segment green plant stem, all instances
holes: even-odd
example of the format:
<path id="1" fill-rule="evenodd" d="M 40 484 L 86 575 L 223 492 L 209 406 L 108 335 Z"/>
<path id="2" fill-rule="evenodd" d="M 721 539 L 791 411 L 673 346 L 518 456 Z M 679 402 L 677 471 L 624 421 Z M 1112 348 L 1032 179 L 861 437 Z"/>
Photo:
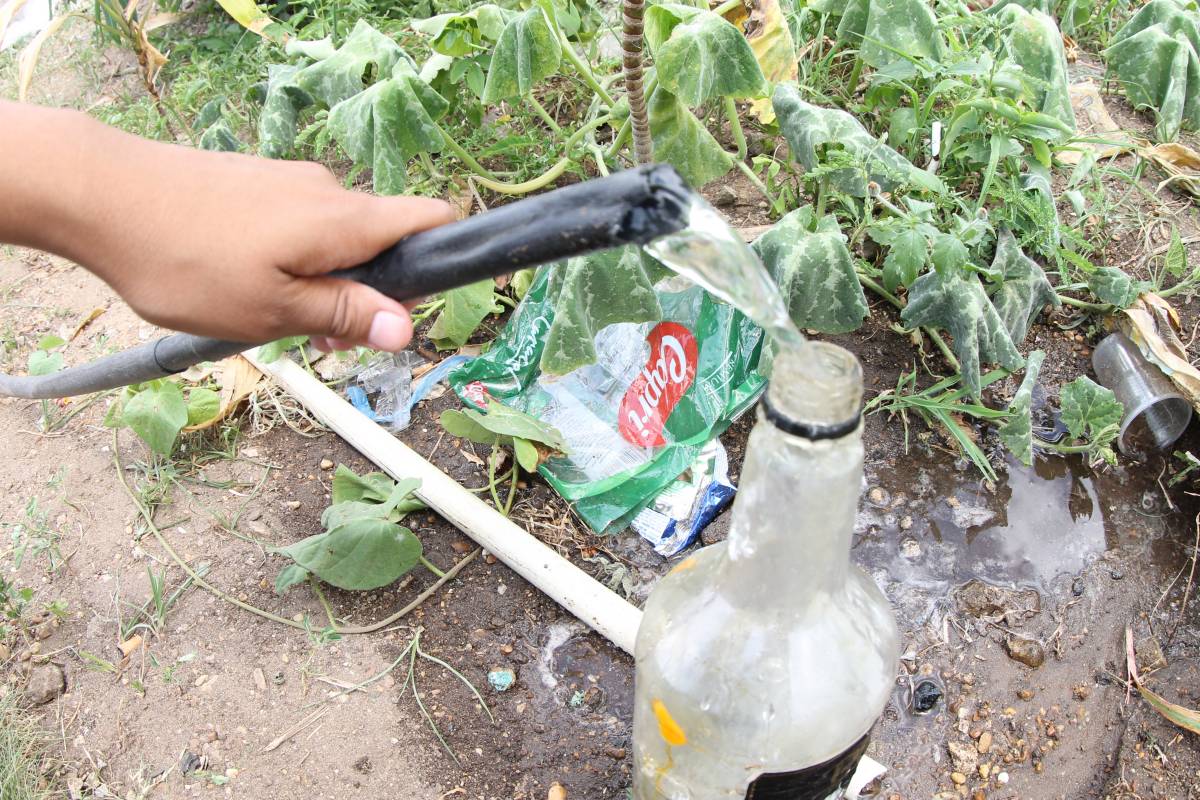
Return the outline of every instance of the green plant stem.
<path id="1" fill-rule="evenodd" d="M 46 432 L 51 432 L 60 428 L 76 416 L 99 400 L 110 396 L 118 390 L 111 389 L 94 394 L 83 402 L 78 404 L 68 413 L 59 417 L 52 421 Z"/>
<path id="2" fill-rule="evenodd" d="M 956 373 L 961 371 L 960 363 L 938 331 L 926 326 L 921 328 L 930 338 L 938 348 L 951 367 Z M 904 309 L 904 304 L 896 296 L 887 291 L 869 276 L 857 273 L 861 284 L 878 294 L 898 309 Z"/>
<path id="3" fill-rule="evenodd" d="M 891 304 L 898 309 L 903 309 L 903 304 L 896 296 L 889 292 L 872 278 L 860 272 L 856 274 L 861 284 L 879 295 Z"/>
<path id="4" fill-rule="evenodd" d="M 1097 304 L 1062 295 L 1059 295 L 1059 299 L 1063 304 L 1089 311 L 1096 313 L 1103 313 L 1111 310 L 1111 306 L 1104 304 Z"/>
<path id="5" fill-rule="evenodd" d="M 490 180 L 495 180 L 496 176 L 477 162 L 453 137 L 436 123 L 434 123 L 443 138 L 446 147 L 474 172 L 478 176 L 486 178 Z"/>
<path id="6" fill-rule="evenodd" d="M 420 563 L 427 569 L 439 578 L 445 578 L 446 573 L 431 562 L 423 555 L 420 558 Z"/>
<path id="7" fill-rule="evenodd" d="M 595 92 L 610 109 L 615 105 L 612 97 L 599 82 L 590 68 L 577 54 L 572 44 L 558 26 L 557 22 L 551 13 L 553 27 L 558 37 L 563 53 L 587 86 Z"/>
<path id="8" fill-rule="evenodd" d="M 506 502 L 503 508 L 503 513 L 505 517 L 509 517 L 514 502 L 518 486 L 519 470 L 514 466 L 513 470 Z"/>
<path id="9" fill-rule="evenodd" d="M 562 129 L 554 119 L 547 109 L 540 103 L 534 95 L 530 94 L 527 99 L 536 113 L 556 135 L 562 135 Z"/>
<path id="10" fill-rule="evenodd" d="M 570 156 L 572 150 L 589 132 L 609 123 L 612 119 L 612 115 L 604 115 L 587 123 L 574 132 L 564 145 L 566 155 L 541 176 L 521 183 L 506 183 L 476 175 L 475 180 L 487 188 L 498 193 L 517 195 L 536 191 L 552 183 L 560 177 L 573 162 Z"/>
<path id="11" fill-rule="evenodd" d="M 861 56 L 856 54 L 855 61 L 850 74 L 847 84 L 847 89 L 850 96 L 854 95 L 862 71 L 863 63 Z"/>
<path id="12" fill-rule="evenodd" d="M 737 148 L 737 158 L 739 162 L 744 162 L 747 156 L 748 148 L 746 138 L 739 117 L 735 100 L 731 97 L 725 97 L 724 102 L 724 111 L 730 126 L 732 136 Z M 731 0 L 739 4 L 741 0 Z"/>
<path id="13" fill-rule="evenodd" d="M 824 218 L 826 210 L 828 194 L 828 181 L 823 177 L 818 181 L 815 214 L 815 220 L 819 221 Z"/>
<path id="14" fill-rule="evenodd" d="M 714 9 L 712 9 L 712 13 L 722 16 L 738 7 L 744 7 L 744 0 L 726 0 L 726 1 Z"/>
<path id="15" fill-rule="evenodd" d="M 336 630 L 337 624 L 332 610 L 324 594 L 319 585 L 319 582 L 315 575 L 309 573 L 309 583 L 313 591 L 326 614 L 330 629 Z"/>
<path id="16" fill-rule="evenodd" d="M 627 144 L 629 138 L 632 133 L 632 121 L 627 117 L 611 143 L 606 154 L 606 158 L 615 158 L 623 147 Z"/>
<path id="17" fill-rule="evenodd" d="M 781 201 L 772 194 L 768 188 L 753 171 L 753 169 L 742 160 L 736 160 L 735 164 L 751 183 L 764 197 L 768 202 L 775 213 L 781 213 L 785 210 L 782 206 Z"/>

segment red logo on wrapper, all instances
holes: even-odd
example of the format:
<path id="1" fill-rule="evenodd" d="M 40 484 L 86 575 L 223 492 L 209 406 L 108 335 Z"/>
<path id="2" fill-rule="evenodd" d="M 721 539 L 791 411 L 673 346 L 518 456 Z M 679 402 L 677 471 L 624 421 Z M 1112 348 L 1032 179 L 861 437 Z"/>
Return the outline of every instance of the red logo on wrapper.
<path id="1" fill-rule="evenodd" d="M 463 386 L 462 393 L 465 398 L 481 409 L 486 409 L 490 395 L 483 383 L 479 381 L 475 381 Z"/>
<path id="2" fill-rule="evenodd" d="M 662 432 L 667 419 L 694 381 L 698 359 L 698 350 L 695 338 L 687 328 L 675 322 L 663 322 L 654 327 L 647 338 L 650 348 L 649 361 L 630 386 L 621 403 L 619 414 L 619 430 L 623 438 L 636 446 L 655 447 L 666 445 Z"/>

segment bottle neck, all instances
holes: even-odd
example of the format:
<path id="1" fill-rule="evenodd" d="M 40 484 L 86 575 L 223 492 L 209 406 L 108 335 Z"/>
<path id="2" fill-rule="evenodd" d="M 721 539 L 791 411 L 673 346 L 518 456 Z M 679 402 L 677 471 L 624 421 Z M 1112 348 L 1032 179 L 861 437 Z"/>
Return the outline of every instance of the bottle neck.
<path id="1" fill-rule="evenodd" d="M 835 592 L 844 584 L 849 572 L 849 556 L 863 474 L 863 452 L 860 425 L 840 438 L 813 440 L 785 433 L 766 419 L 760 407 L 758 422 L 751 434 L 726 550 L 723 580 L 726 595 L 734 604 L 804 605 L 818 594 Z"/>

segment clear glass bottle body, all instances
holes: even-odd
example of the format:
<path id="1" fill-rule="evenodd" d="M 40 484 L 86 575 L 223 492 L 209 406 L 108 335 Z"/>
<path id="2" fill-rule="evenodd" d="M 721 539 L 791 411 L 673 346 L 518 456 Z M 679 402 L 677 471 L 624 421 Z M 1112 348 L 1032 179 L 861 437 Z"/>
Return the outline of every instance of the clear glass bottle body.
<path id="1" fill-rule="evenodd" d="M 647 603 L 637 641 L 634 737 L 635 800 L 742 800 L 759 775 L 793 772 L 837 758 L 863 740 L 883 709 L 894 684 L 900 639 L 889 603 L 871 579 L 850 563 L 849 553 L 862 476 L 861 426 L 837 438 L 814 440 L 784 432 L 759 410 L 759 420 L 751 434 L 729 538 L 686 559 L 658 583 Z M 787 397 L 788 362 L 777 360 L 770 399 L 784 413 L 804 407 L 806 399 Z M 862 376 L 856 361 L 844 380 L 857 381 L 849 397 L 833 392 L 827 399 L 858 408 Z M 830 408 L 831 419 L 848 419 L 845 409 Z M 835 791 L 811 797 L 839 796 Z"/>

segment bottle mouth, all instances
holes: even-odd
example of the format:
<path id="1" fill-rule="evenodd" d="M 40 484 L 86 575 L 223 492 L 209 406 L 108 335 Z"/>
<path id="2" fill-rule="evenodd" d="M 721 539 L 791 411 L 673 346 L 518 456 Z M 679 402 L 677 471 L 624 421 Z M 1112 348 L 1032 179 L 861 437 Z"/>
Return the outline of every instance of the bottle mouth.
<path id="1" fill-rule="evenodd" d="M 806 341 L 802 347 L 781 349 L 776 355 L 769 384 L 761 402 L 765 418 L 784 433 L 812 440 L 823 440 L 840 438 L 856 430 L 860 423 L 863 387 L 862 368 L 856 357 L 846 349 L 827 342 Z"/>

